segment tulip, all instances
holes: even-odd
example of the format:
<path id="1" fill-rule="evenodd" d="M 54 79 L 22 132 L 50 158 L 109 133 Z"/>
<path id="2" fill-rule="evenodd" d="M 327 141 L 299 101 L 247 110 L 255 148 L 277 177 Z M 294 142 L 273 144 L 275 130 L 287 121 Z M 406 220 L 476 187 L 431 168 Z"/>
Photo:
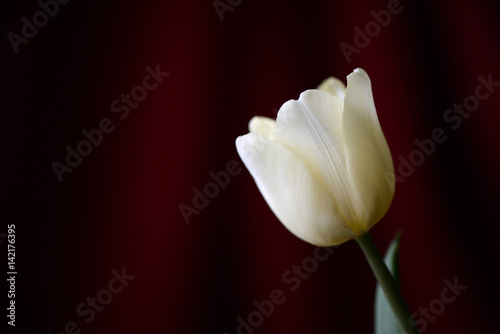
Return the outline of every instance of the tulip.
<path id="1" fill-rule="evenodd" d="M 363 235 L 385 215 L 392 201 L 395 187 L 394 168 L 389 148 L 380 126 L 374 103 L 369 76 L 363 69 L 356 69 L 347 78 L 347 87 L 337 78 L 328 78 L 318 88 L 303 92 L 298 99 L 286 102 L 279 110 L 276 121 L 270 118 L 255 116 L 249 123 L 249 133 L 236 139 L 236 145 L 239 155 L 253 177 L 261 193 L 273 212 L 287 229 L 302 240 L 318 246 L 329 246 L 338 245 Z"/>
<path id="2" fill-rule="evenodd" d="M 395 189 L 394 168 L 390 152 L 377 116 L 372 94 L 370 79 L 364 70 L 356 69 L 347 78 L 347 88 L 337 78 L 328 78 L 315 90 L 308 90 L 302 93 L 298 100 L 290 100 L 280 108 L 276 121 L 265 117 L 253 117 L 249 124 L 250 133 L 236 138 L 236 147 L 241 158 L 253 177 L 264 198 L 274 213 L 287 229 L 303 240 L 317 246 L 334 246 L 355 238 L 364 253 L 384 293 L 402 332 L 418 334 L 416 327 L 409 320 L 410 312 L 399 291 L 398 284 L 384 262 L 368 232 L 386 213 L 392 201 Z"/>

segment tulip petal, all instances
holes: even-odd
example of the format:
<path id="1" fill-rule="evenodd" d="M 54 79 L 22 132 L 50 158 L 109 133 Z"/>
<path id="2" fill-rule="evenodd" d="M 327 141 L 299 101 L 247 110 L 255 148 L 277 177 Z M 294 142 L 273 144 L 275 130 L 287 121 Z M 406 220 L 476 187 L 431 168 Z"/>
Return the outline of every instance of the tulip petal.
<path id="1" fill-rule="evenodd" d="M 344 83 L 340 80 L 336 78 L 332 77 L 325 79 L 318 87 L 319 90 L 325 91 L 335 96 L 336 96 L 343 101 L 345 97 L 346 88 Z"/>
<path id="2" fill-rule="evenodd" d="M 343 129 L 345 140 L 347 167 L 350 177 L 358 192 L 359 198 L 365 209 L 365 222 L 369 222 L 368 229 L 380 220 L 387 211 L 394 195 L 394 177 L 394 169 L 390 151 L 379 122 L 377 115 L 373 98 L 370 79 L 365 71 L 361 69 L 357 69 L 347 77 L 348 83 L 344 102 Z"/>
<path id="3" fill-rule="evenodd" d="M 330 193 L 336 204 L 337 209 L 346 222 L 357 222 L 359 215 L 357 195 L 350 181 L 346 166 L 346 159 L 342 126 L 343 108 L 343 102 L 337 97 L 329 93 L 319 90 L 309 90 L 302 93 L 299 99 L 286 102 L 279 111 L 274 134 L 274 140 L 278 142 L 299 158 Z M 351 227 L 358 236 L 365 231 L 353 225 Z"/>
<path id="4" fill-rule="evenodd" d="M 305 241 L 318 246 L 330 246 L 340 244 L 355 237 L 355 234 L 336 211 L 335 206 L 328 190 L 315 178 L 302 161 L 279 143 L 254 133 L 251 133 L 237 138 L 236 143 L 238 153 L 253 177 L 260 191 L 271 209 L 286 228 L 295 235 Z"/>
<path id="5" fill-rule="evenodd" d="M 250 120 L 249 125 L 249 131 L 252 133 L 256 133 L 270 139 L 273 139 L 273 135 L 275 128 L 275 124 L 276 124 L 275 120 L 265 117 L 259 116 L 255 116 Z"/>

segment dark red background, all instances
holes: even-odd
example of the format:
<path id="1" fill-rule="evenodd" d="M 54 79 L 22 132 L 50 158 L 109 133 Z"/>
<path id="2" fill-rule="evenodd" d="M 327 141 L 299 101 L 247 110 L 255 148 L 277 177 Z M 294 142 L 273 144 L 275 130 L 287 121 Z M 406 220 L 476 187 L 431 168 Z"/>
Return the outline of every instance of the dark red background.
<path id="1" fill-rule="evenodd" d="M 231 159 L 243 166 L 235 150 L 234 138 L 247 132 L 247 123 L 254 114 L 275 117 L 274 109 L 332 75 L 344 79 L 355 67 L 363 67 L 371 77 L 378 114 L 397 166 L 399 156 L 407 159 L 416 146 L 413 140 L 429 138 L 434 127 L 444 128 L 448 137 L 404 183 L 398 183 L 391 210 L 371 232 L 380 250 L 384 250 L 397 230 L 402 228 L 401 261 L 402 291 L 412 312 L 440 297 L 446 278 L 469 287 L 428 326 L 424 333 L 494 333 L 499 294 L 497 264 L 499 252 L 498 196 L 500 160 L 498 156 L 500 91 L 495 92 L 454 131 L 442 120 L 445 111 L 474 93 L 480 75 L 500 82 L 499 5 L 496 1 L 402 1 L 403 10 L 348 63 L 338 45 L 342 42 L 354 44 L 355 27 L 363 28 L 373 19 L 369 11 L 386 9 L 388 1 L 297 2 L 283 1 L 243 1 L 220 20 L 211 1 L 70 1 L 15 54 L 7 38 L 8 32 L 20 33 L 23 15 L 29 18 L 41 9 L 35 1 L 2 2 L 2 38 L 3 192 L 4 222 L 17 225 L 17 325 L 14 333 L 60 333 L 68 321 L 76 321 L 84 333 L 236 333 L 238 315 L 245 318 L 255 309 L 251 301 L 268 299 L 272 289 L 282 289 L 287 299 L 254 333 L 371 333 L 375 280 L 355 241 L 342 245 L 293 293 L 281 280 L 282 273 L 312 254 L 314 248 L 289 234 L 270 211 L 246 169 L 231 178 L 230 184 L 187 224 L 178 210 L 181 203 L 192 205 L 193 188 L 202 189 L 210 180 L 209 172 L 222 170 Z M 117 126 L 89 156 L 59 183 L 51 167 L 53 161 L 64 162 L 66 144 L 74 147 L 83 137 L 80 131 L 94 128 L 107 116 Z M 108 286 L 112 269 L 123 269 L 136 278 L 88 325 L 76 313 L 76 306 Z M 171 73 L 123 122 L 110 109 L 111 102 L 142 82 L 147 65 Z"/>

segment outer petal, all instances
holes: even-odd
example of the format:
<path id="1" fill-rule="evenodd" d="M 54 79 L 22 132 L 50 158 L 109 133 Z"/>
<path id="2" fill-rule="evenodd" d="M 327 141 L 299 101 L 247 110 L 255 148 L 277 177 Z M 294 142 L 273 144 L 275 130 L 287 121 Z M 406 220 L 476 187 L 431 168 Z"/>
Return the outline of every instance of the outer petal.
<path id="1" fill-rule="evenodd" d="M 259 116 L 255 116 L 250 120 L 249 125 L 249 131 L 252 133 L 256 133 L 261 135 L 267 138 L 272 139 L 273 137 L 276 122 L 273 119 L 265 117 Z"/>
<path id="2" fill-rule="evenodd" d="M 319 90 L 322 90 L 328 92 L 333 95 L 336 96 L 343 101 L 345 97 L 346 88 L 344 84 L 341 80 L 338 79 L 333 77 L 326 78 L 318 87 Z"/>
<path id="3" fill-rule="evenodd" d="M 310 172 L 299 159 L 280 144 L 257 134 L 251 133 L 237 138 L 236 143 L 238 153 L 253 177 L 260 191 L 273 212 L 288 230 L 301 239 L 315 245 L 322 246 L 330 246 L 340 244 L 356 236 L 336 212 L 330 194 Z"/>
<path id="4" fill-rule="evenodd" d="M 358 192 L 361 207 L 364 206 L 365 216 L 363 220 L 366 225 L 367 230 L 382 218 L 388 210 L 394 194 L 394 178 L 389 176 L 394 175 L 394 168 L 389 148 L 380 126 L 376 111 L 372 93 L 370 80 L 366 72 L 361 69 L 357 69 L 347 77 L 348 83 L 344 104 L 343 129 L 345 140 L 348 172 Z"/>
<path id="5" fill-rule="evenodd" d="M 358 221 L 358 202 L 357 193 L 350 181 L 347 169 L 342 126 L 343 109 L 343 102 L 337 97 L 321 90 L 309 90 L 302 93 L 297 101 L 293 100 L 286 102 L 279 111 L 274 136 L 274 140 L 280 143 L 301 160 L 313 174 L 316 178 L 330 193 L 336 204 L 337 210 L 347 223 Z M 350 226 L 358 235 L 363 232 L 355 226 Z"/>

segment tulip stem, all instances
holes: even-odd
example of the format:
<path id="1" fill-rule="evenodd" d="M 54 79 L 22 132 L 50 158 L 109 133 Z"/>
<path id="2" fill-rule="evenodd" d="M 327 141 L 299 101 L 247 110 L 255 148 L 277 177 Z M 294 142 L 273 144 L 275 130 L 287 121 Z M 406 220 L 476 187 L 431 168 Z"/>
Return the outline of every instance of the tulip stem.
<path id="1" fill-rule="evenodd" d="M 418 330 L 410 322 L 411 315 L 409 310 L 400 292 L 396 281 L 387 267 L 381 255 L 377 249 L 369 233 L 368 232 L 355 239 L 357 241 L 365 255 L 371 268 L 383 291 L 389 303 L 403 333 L 414 334 L 419 334 Z"/>

